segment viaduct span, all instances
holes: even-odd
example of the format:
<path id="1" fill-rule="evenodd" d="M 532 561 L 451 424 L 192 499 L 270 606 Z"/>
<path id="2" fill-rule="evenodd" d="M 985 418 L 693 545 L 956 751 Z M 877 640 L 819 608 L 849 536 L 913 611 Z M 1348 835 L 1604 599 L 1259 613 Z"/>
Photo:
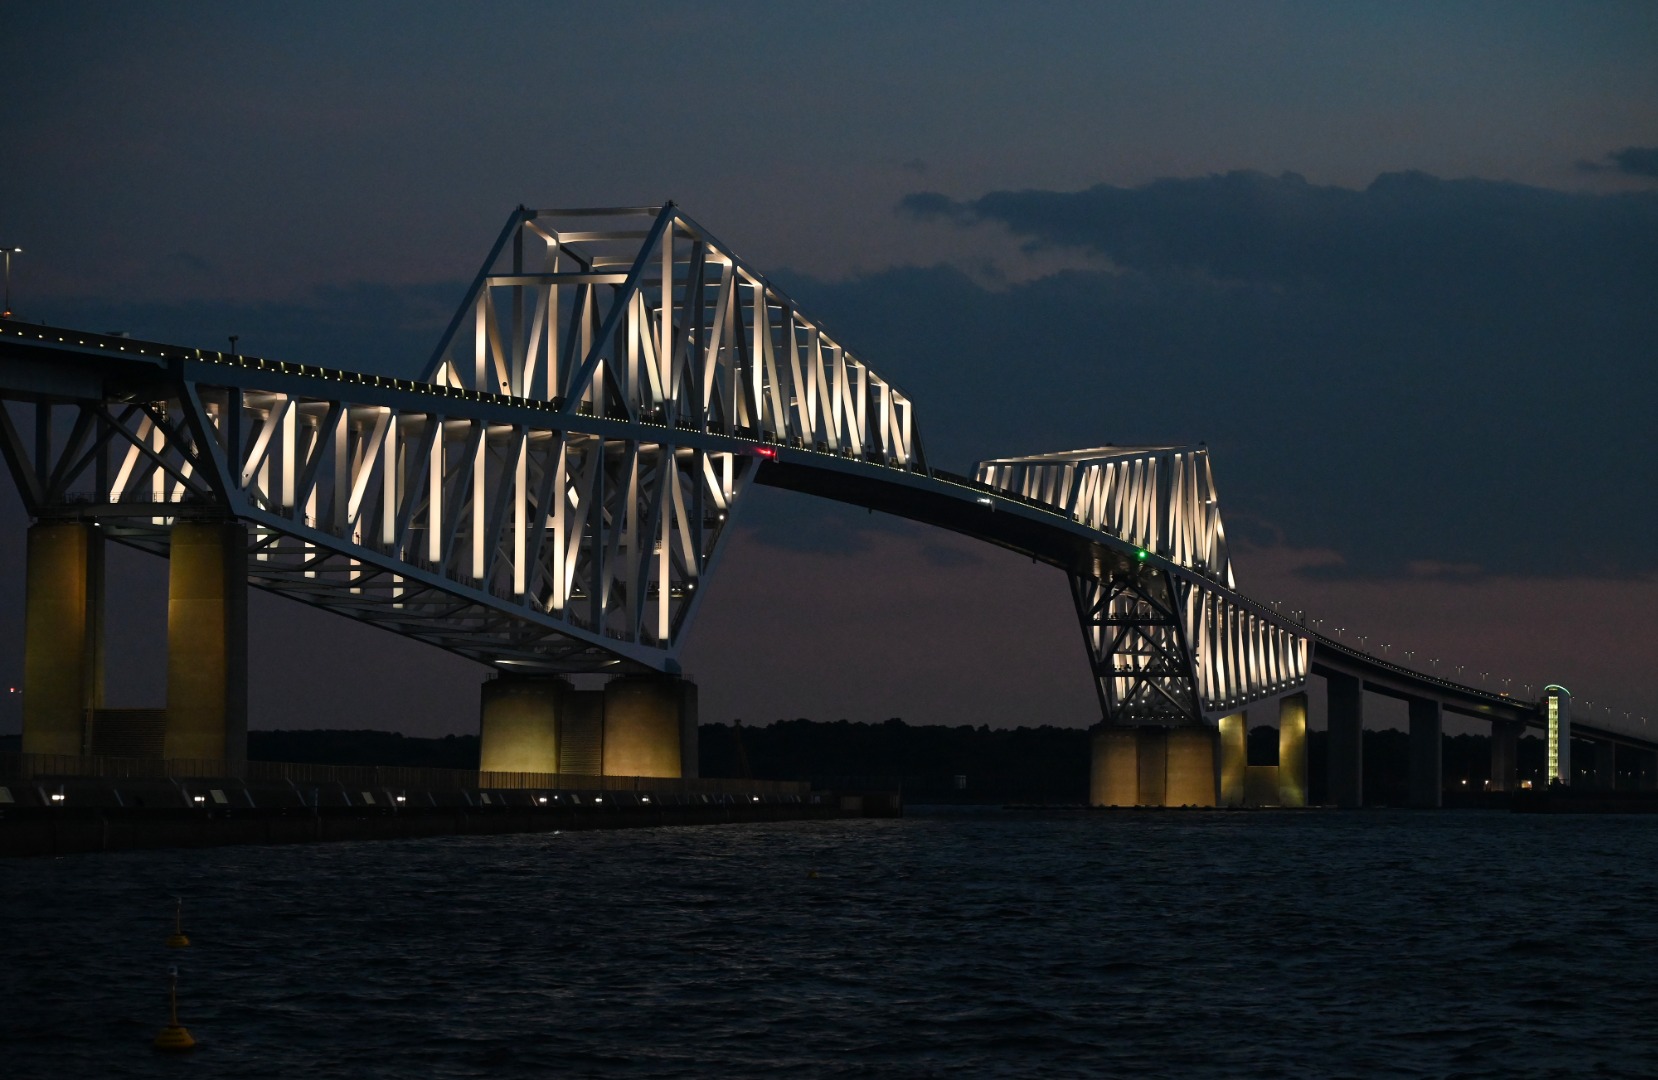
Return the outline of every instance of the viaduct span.
<path id="1" fill-rule="evenodd" d="M 1551 776 L 1569 780 L 1571 737 L 1593 739 L 1599 773 L 1618 744 L 1638 751 L 1645 776 L 1658 779 L 1658 745 L 1640 732 L 1571 721 L 1569 695 L 1556 686 L 1530 701 L 1454 682 L 1355 650 L 1237 591 L 1207 451 L 1203 446 L 1121 446 L 979 462 L 972 477 L 929 466 L 914 402 L 672 203 L 662 207 L 513 212 L 419 379 L 404 379 L 0 320 L 0 448 L 30 516 L 24 694 L 24 753 L 141 755 L 237 768 L 246 753 L 246 586 L 251 585 L 474 658 L 495 671 L 482 692 L 484 770 L 662 776 L 695 775 L 696 688 L 679 677 L 678 654 L 747 487 L 764 483 L 907 517 L 991 542 L 1061 569 L 1068 579 L 1102 709 L 1093 749 L 1093 802 L 1122 805 L 1240 805 L 1246 797 L 1246 710 L 1278 708 L 1281 765 L 1257 801 L 1300 806 L 1307 796 L 1305 737 L 1309 675 L 1328 682 L 1330 798 L 1344 807 L 1362 803 L 1362 703 L 1365 690 L 1410 702 L 1413 803 L 1439 805 L 1442 714 L 1456 713 L 1492 723 L 1494 787 L 1514 787 L 1516 737 L 1528 725 L 1547 731 Z M 111 539 L 170 559 L 168 703 L 155 711 L 102 706 L 102 546 Z M 575 691 L 571 674 L 612 674 L 604 691 Z"/>

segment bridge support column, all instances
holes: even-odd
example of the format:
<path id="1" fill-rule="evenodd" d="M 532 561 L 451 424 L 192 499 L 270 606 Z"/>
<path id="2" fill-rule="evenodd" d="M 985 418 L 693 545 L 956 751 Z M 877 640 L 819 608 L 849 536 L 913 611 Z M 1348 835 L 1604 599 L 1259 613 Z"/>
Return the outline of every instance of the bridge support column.
<path id="1" fill-rule="evenodd" d="M 1165 727 L 1150 725 L 1135 728 L 1102 726 L 1095 731 L 1091 741 L 1090 804 L 1095 806 L 1146 807 L 1215 806 L 1215 735 L 1205 727 Z"/>
<path id="2" fill-rule="evenodd" d="M 1327 676 L 1328 708 L 1327 745 L 1329 798 L 1336 806 L 1344 808 L 1360 808 L 1363 804 L 1363 695 L 1362 682 L 1358 677 L 1336 674 Z"/>
<path id="3" fill-rule="evenodd" d="M 1308 695 L 1303 692 L 1281 698 L 1279 708 L 1279 737 L 1278 802 L 1281 807 L 1300 808 L 1307 805 L 1308 772 L 1306 731 L 1308 708 Z"/>
<path id="4" fill-rule="evenodd" d="M 1166 805 L 1167 729 L 1155 726 L 1144 726 L 1136 729 L 1137 749 L 1137 805 L 1145 807 L 1162 807 Z"/>
<path id="5" fill-rule="evenodd" d="M 481 772 L 559 773 L 559 724 L 566 696 L 571 692 L 571 685 L 563 678 L 508 675 L 483 682 L 481 690 L 479 768 Z"/>
<path id="6" fill-rule="evenodd" d="M 1617 787 L 1616 774 L 1616 745 L 1608 741 L 1596 741 L 1591 744 L 1593 748 L 1591 759 L 1591 771 L 1588 781 L 1591 788 L 1599 790 L 1613 790 Z"/>
<path id="7" fill-rule="evenodd" d="M 609 776 L 692 777 L 697 776 L 696 749 L 697 697 L 695 684 L 673 675 L 628 675 L 611 680 L 604 689 L 603 774 Z"/>
<path id="8" fill-rule="evenodd" d="M 559 725 L 558 772 L 578 776 L 600 776 L 603 772 L 604 712 L 604 692 L 600 690 L 569 690 L 563 697 Z"/>
<path id="9" fill-rule="evenodd" d="M 1214 732 L 1205 726 L 1172 728 L 1167 730 L 1164 805 L 1174 807 L 1214 807 L 1216 803 L 1215 782 L 1216 740 Z"/>
<path id="10" fill-rule="evenodd" d="M 1442 739 L 1443 728 L 1441 703 L 1435 700 L 1413 698 L 1408 700 L 1409 718 L 1409 805 L 1414 808 L 1439 809 L 1442 805 L 1443 779 Z"/>
<path id="11" fill-rule="evenodd" d="M 104 596 L 104 544 L 102 531 L 90 523 L 39 523 L 28 528 L 21 750 L 25 753 L 77 755 L 87 752 L 88 717 L 103 704 L 104 678 L 103 600 Z"/>
<path id="12" fill-rule="evenodd" d="M 169 557 L 167 711 L 163 756 L 168 759 L 223 760 L 231 773 L 239 773 L 246 758 L 247 701 L 247 531 L 241 523 L 216 521 L 180 521 L 172 527 Z"/>
<path id="13" fill-rule="evenodd" d="M 1095 729 L 1091 739 L 1090 804 L 1094 806 L 1127 807 L 1139 805 L 1138 742 L 1136 729 L 1101 725 Z"/>
<path id="14" fill-rule="evenodd" d="M 1490 777 L 1491 791 L 1512 792 L 1518 789 L 1517 756 L 1518 742 L 1523 725 L 1519 721 L 1505 720 L 1492 721 L 1490 741 L 1491 755 Z"/>
<path id="15" fill-rule="evenodd" d="M 1217 804 L 1222 807 L 1235 808 L 1244 806 L 1247 771 L 1247 711 L 1220 717 L 1218 725 L 1219 759 Z"/>

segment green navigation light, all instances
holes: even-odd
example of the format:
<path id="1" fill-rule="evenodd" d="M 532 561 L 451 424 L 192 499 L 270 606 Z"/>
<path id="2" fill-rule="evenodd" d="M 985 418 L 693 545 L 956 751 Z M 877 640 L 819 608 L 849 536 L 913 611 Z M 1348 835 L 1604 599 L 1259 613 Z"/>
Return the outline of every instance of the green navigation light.
<path id="1" fill-rule="evenodd" d="M 1137 558 L 1140 562 L 1146 560 L 1149 554 L 1147 550 L 1143 549 L 1137 549 Z"/>

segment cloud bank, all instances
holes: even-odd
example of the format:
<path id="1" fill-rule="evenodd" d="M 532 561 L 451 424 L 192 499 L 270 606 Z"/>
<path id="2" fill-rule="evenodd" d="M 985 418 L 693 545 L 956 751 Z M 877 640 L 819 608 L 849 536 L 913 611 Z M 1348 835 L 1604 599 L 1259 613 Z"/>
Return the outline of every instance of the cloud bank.
<path id="1" fill-rule="evenodd" d="M 1080 250 L 1110 266 L 1066 271 L 992 291 L 950 266 L 900 268 L 840 283 L 792 279 L 791 292 L 830 326 L 855 327 L 850 343 L 913 397 L 934 462 L 957 469 L 982 456 L 1144 440 L 1207 441 L 1213 450 L 1222 500 L 1236 529 L 1272 526 L 1299 546 L 1342 551 L 1346 561 L 1331 574 L 1395 576 L 1424 565 L 1478 567 L 1491 574 L 1620 576 L 1648 572 L 1658 509 L 1645 495 L 1658 479 L 1651 429 L 1658 308 L 1658 193 L 1579 194 L 1483 180 L 1443 180 L 1421 173 L 1384 174 L 1362 190 L 1316 185 L 1296 176 L 1239 172 L 1126 187 L 1102 185 L 1079 191 L 995 191 L 967 201 L 921 192 L 904 199 L 900 212 L 973 229 L 988 222 L 1033 248 Z"/>

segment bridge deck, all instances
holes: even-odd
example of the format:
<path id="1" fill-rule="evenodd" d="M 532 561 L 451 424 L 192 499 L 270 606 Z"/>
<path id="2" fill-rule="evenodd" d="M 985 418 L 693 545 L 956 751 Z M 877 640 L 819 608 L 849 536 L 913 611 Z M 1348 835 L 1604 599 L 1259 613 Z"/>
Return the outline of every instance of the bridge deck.
<path id="1" fill-rule="evenodd" d="M 1447 711 L 1471 717 L 1544 725 L 1539 703 L 1463 684 L 1367 654 L 1318 633 L 1193 568 L 1090 525 L 1060 507 L 936 468 L 896 468 L 788 439 L 763 438 L 686 423 L 663 424 L 647 418 L 597 415 L 579 405 L 566 412 L 555 402 L 337 369 L 0 320 L 0 397 L 17 402 L 117 405 L 161 397 L 183 382 L 242 387 L 293 397 L 368 406 L 520 431 L 549 431 L 617 440 L 653 439 L 710 454 L 740 454 L 759 483 L 877 510 L 971 536 L 1076 575 L 1094 578 L 1143 562 L 1215 595 L 1254 619 L 1311 642 L 1311 673 L 1357 676 L 1375 694 L 1437 699 Z M 46 478 L 24 467 L 28 448 L 16 425 L 1 415 L 12 474 L 34 513 Z M 1579 720 L 1573 728 L 1583 734 L 1650 749 L 1658 743 L 1641 733 Z M 154 505 L 125 507 L 102 502 L 97 515 L 155 514 Z M 430 573 L 424 583 L 474 601 L 480 597 Z M 623 653 L 634 664 L 652 662 L 635 648 Z M 454 640 L 431 636 L 425 639 L 463 653 Z M 620 646 L 599 636 L 588 636 L 587 645 Z M 309 539 L 323 545 L 330 538 L 318 534 Z"/>

